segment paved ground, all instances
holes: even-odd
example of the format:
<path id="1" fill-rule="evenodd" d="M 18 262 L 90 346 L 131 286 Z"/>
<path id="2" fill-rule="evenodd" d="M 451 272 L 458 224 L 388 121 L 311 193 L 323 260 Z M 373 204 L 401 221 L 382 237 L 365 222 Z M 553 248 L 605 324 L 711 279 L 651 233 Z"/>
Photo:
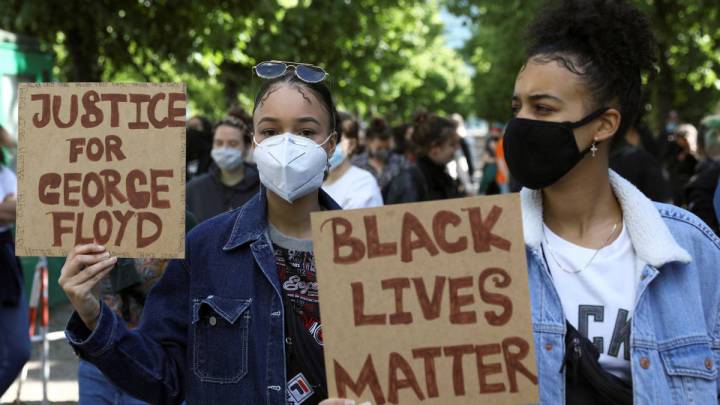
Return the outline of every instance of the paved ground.
<path id="1" fill-rule="evenodd" d="M 50 382 L 48 386 L 48 393 L 49 403 L 54 405 L 61 404 L 65 405 L 76 404 L 78 399 L 77 374 L 78 360 L 74 353 L 64 339 L 50 343 Z M 27 364 L 28 376 L 22 387 L 20 399 L 20 404 L 42 404 L 41 355 L 41 343 L 35 343 L 33 348 L 31 361 Z M 68 318 L 72 311 L 71 306 L 67 303 L 59 305 L 51 310 L 50 319 L 50 331 L 62 331 Z M 1 404 L 14 403 L 17 392 L 17 380 L 0 399 Z"/>

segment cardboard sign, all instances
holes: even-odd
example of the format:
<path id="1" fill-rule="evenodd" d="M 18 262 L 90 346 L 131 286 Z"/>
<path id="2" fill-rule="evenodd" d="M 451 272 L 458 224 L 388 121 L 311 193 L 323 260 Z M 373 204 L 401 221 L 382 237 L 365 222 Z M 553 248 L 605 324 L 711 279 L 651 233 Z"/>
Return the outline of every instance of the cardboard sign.
<path id="1" fill-rule="evenodd" d="M 65 256 L 75 245 L 95 242 L 106 246 L 113 255 L 124 257 L 180 258 L 184 256 L 185 186 L 185 115 L 186 97 L 184 84 L 47 83 L 43 84 L 20 84 L 19 102 L 18 193 L 16 244 L 18 255 Z"/>
<path id="2" fill-rule="evenodd" d="M 374 209 L 313 213 L 312 222 L 323 330 L 325 361 L 330 396 L 369 401 L 374 404 L 525 404 L 539 401 L 519 195 L 509 195 L 390 206 Z"/>

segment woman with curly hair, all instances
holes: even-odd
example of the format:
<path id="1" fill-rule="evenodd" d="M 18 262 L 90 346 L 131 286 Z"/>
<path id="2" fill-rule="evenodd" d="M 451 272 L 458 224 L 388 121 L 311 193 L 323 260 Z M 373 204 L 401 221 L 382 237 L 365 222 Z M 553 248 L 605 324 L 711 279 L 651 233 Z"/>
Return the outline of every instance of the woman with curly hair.
<path id="1" fill-rule="evenodd" d="M 653 68 L 655 52 L 654 42 L 647 18 L 625 0 L 567 0 L 546 6 L 529 29 L 527 58 L 516 79 L 512 100 L 513 117 L 504 134 L 506 157 L 512 176 L 525 187 L 521 192 L 539 383 L 542 403 L 624 404 L 717 403 L 720 338 L 720 240 L 697 216 L 674 206 L 652 202 L 633 186 L 608 168 L 610 139 L 623 136 L 641 110 L 642 75 Z"/>

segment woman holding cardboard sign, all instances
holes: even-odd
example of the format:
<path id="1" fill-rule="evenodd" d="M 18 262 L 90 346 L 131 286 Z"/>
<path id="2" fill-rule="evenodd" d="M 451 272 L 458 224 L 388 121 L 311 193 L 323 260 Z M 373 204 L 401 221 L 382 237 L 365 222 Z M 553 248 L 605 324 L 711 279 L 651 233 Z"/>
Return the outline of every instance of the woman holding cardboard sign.
<path id="1" fill-rule="evenodd" d="M 320 188 L 339 136 L 337 113 L 330 93 L 323 81 L 328 75 L 319 67 L 281 62 L 264 62 L 255 67 L 256 73 L 266 80 L 256 97 L 254 116 L 254 155 L 263 189 L 241 208 L 218 216 L 199 225 L 188 235 L 185 259 L 171 262 L 160 281 L 149 294 L 138 330 L 130 331 L 119 317 L 92 295 L 92 288 L 112 267 L 116 260 L 104 247 L 96 245 L 77 246 L 67 259 L 59 281 L 77 311 L 68 322 L 67 337 L 81 358 L 93 363 L 116 384 L 134 396 L 152 403 L 177 404 L 186 399 L 189 404 L 272 403 L 316 404 L 327 396 L 322 353 L 322 337 L 311 235 L 310 212 L 340 208 Z"/>
<path id="2" fill-rule="evenodd" d="M 515 118 L 509 122 L 504 137 L 507 162 L 513 177 L 526 187 L 521 193 L 540 389 L 542 403 L 625 404 L 634 403 L 717 403 L 720 339 L 720 240 L 699 218 L 677 207 L 651 202 L 631 184 L 607 168 L 610 145 L 614 138 L 620 139 L 642 109 L 642 74 L 653 68 L 655 49 L 647 18 L 625 1 L 587 0 L 566 0 L 544 9 L 529 30 L 530 45 L 526 61 L 516 79 L 512 103 Z"/>

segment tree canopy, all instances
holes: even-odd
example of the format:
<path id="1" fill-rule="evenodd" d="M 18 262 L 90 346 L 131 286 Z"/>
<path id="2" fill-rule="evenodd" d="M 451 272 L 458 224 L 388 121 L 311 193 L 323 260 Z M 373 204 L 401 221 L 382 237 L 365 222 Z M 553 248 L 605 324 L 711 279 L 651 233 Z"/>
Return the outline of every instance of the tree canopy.
<path id="1" fill-rule="evenodd" d="M 406 0 L 240 0 L 133 0 L 129 2 L 69 0 L 0 0 L 3 11 L 0 26 L 4 29 L 37 37 L 57 56 L 56 79 L 63 81 L 186 81 L 193 112 L 217 117 L 237 102 L 247 108 L 253 104 L 251 98 L 260 81 L 251 70 L 259 61 L 274 59 L 301 61 L 321 65 L 330 73 L 329 80 L 340 107 L 365 117 L 381 113 L 394 120 L 407 120 L 418 107 L 441 113 L 458 112 L 505 122 L 510 117 L 510 96 L 515 77 L 523 62 L 523 32 L 544 0 L 432 0 L 425 2 Z M 684 119 L 694 122 L 715 108 L 720 98 L 720 9 L 715 0 L 632 0 L 649 15 L 659 41 L 659 73 L 648 79 L 651 92 L 647 108 L 657 125 L 670 109 L 677 109 Z M 455 14 L 469 17 L 471 36 L 460 51 L 448 47 L 439 13 L 445 8 Z"/>

